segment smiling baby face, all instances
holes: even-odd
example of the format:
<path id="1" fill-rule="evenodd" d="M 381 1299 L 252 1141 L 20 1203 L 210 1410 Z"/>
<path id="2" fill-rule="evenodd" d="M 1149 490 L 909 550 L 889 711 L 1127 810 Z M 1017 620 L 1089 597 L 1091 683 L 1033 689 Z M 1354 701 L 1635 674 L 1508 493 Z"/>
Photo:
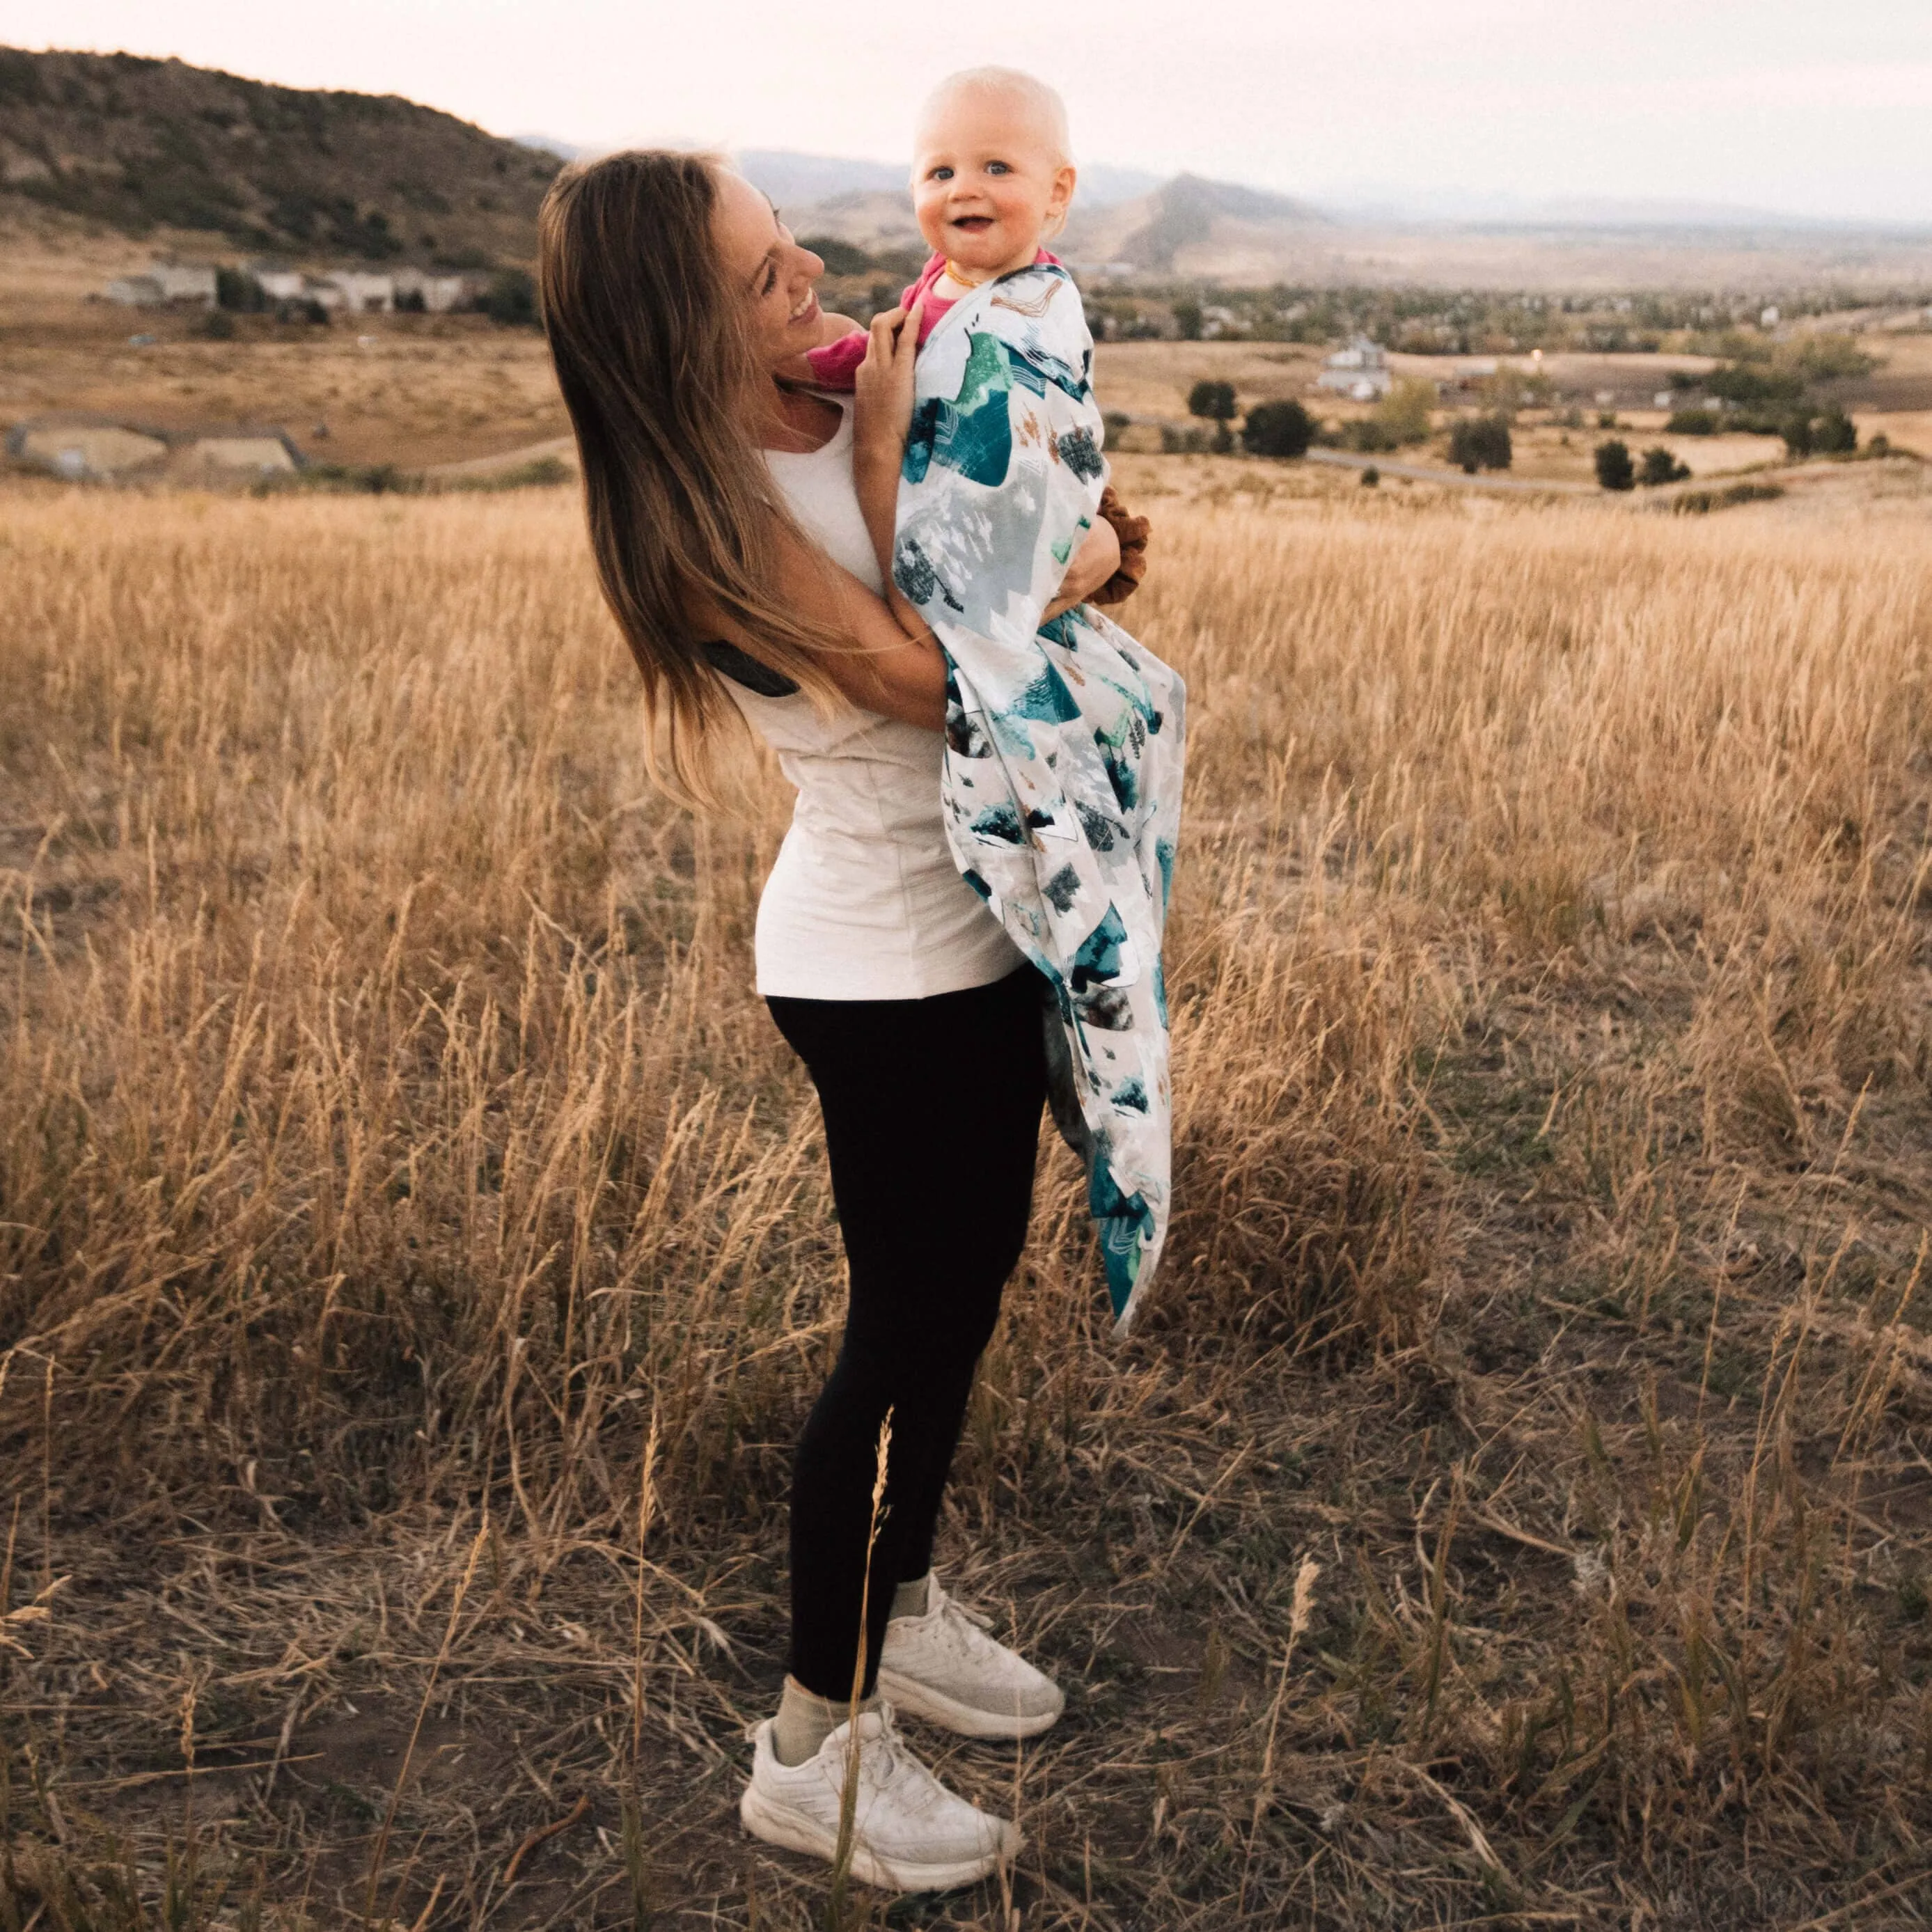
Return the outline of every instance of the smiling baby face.
<path id="1" fill-rule="evenodd" d="M 1005 70 L 985 69 L 958 75 L 941 84 L 922 112 L 916 138 L 912 188 L 916 217 L 927 244 L 971 280 L 1010 272 L 1030 264 L 1043 238 L 1057 230 L 1073 194 L 1076 172 L 1070 160 L 1065 113 L 1056 94 L 1031 77 Z"/>

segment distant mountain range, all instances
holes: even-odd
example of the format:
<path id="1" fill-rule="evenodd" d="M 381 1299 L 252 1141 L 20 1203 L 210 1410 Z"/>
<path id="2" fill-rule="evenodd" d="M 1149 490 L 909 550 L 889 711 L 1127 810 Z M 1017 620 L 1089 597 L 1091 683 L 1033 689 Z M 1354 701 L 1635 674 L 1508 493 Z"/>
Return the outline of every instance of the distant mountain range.
<path id="1" fill-rule="evenodd" d="M 169 58 L 0 49 L 0 215 L 32 210 L 196 251 L 195 236 L 223 250 L 289 255 L 308 262 L 396 260 L 470 267 L 529 262 L 534 253 L 536 212 L 560 163 L 586 151 L 544 133 L 504 140 L 452 116 L 394 97 L 274 86 Z M 1165 180 L 1144 170 L 1089 164 L 1058 253 L 1078 266 L 1204 282 L 1410 283 L 1573 289 L 1778 285 L 1802 279 L 1922 280 L 1932 256 L 1932 237 L 1685 202 L 1528 201 L 1361 188 L 1307 200 L 1186 173 Z M 920 247 L 902 170 L 896 163 L 748 149 L 738 162 L 782 207 L 796 232 L 894 256 Z"/>
<path id="2" fill-rule="evenodd" d="M 240 248 L 316 257 L 410 260 L 475 267 L 526 260 L 534 251 L 534 215 L 558 161 L 448 115 L 398 98 L 278 87 L 171 59 L 0 48 L 0 202 L 51 209 L 140 237 L 160 229 L 206 232 Z"/>

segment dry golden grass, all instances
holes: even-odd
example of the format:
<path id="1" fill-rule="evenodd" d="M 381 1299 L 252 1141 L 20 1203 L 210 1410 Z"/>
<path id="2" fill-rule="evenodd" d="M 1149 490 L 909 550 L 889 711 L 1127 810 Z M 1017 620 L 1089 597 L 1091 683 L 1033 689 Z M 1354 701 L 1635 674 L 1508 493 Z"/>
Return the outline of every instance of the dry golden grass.
<path id="1" fill-rule="evenodd" d="M 960 1786 L 1019 1814 L 1029 1846 L 1011 1885 L 897 1911 L 892 1923 L 1042 1928 L 1924 1924 L 1932 1856 L 1932 1315 L 1926 937 L 1932 534 L 1923 515 L 1664 518 L 1395 492 L 1263 496 L 1203 461 L 1156 510 L 1157 560 L 1132 621 L 1191 680 L 1191 796 L 1173 934 L 1180 1213 L 1150 1318 L 1124 1346 L 1107 1340 L 1069 1162 L 1048 1152 L 1035 1235 L 976 1394 L 941 1538 L 947 1572 L 1068 1684 L 1068 1718 L 1022 1754 L 922 1737 Z M 8 947 L 0 1076 L 1 1927 L 327 1922 L 802 1927 L 824 1922 L 824 1875 L 736 1835 L 742 1737 L 780 1674 L 788 1447 L 836 1338 L 841 1268 L 808 1092 L 750 992 L 749 926 L 785 792 L 748 755 L 740 821 L 694 826 L 648 794 L 631 674 L 593 596 L 568 494 L 409 500 L 131 498 L 40 490 L 8 498 L 0 862 Z"/>

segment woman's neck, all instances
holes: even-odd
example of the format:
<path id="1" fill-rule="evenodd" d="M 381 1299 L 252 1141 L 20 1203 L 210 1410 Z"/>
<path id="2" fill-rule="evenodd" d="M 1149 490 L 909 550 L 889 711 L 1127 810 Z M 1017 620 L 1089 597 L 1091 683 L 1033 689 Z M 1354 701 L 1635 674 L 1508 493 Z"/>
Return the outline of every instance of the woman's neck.
<path id="1" fill-rule="evenodd" d="M 809 454 L 823 447 L 838 431 L 842 413 L 837 405 L 774 378 L 759 425 L 758 442 L 763 448 L 782 453 Z"/>

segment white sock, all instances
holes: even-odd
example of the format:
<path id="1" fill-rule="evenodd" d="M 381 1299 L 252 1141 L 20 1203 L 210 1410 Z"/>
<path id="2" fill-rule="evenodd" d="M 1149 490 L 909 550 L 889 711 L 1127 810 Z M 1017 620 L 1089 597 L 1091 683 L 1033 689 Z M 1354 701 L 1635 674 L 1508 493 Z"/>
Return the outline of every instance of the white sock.
<path id="1" fill-rule="evenodd" d="M 920 1577 L 899 1583 L 896 1587 L 890 1615 L 892 1618 L 923 1616 L 929 1608 L 932 1574 L 930 1570 Z"/>
<path id="2" fill-rule="evenodd" d="M 826 1738 L 852 1714 L 850 1700 L 826 1699 L 810 1691 L 788 1675 L 785 1679 L 780 1706 L 775 1719 L 772 1736 L 773 1749 L 782 1766 L 794 1768 L 815 1754 Z M 858 1708 L 861 1712 L 876 1708 L 879 1700 L 876 1694 L 860 1702 Z"/>

